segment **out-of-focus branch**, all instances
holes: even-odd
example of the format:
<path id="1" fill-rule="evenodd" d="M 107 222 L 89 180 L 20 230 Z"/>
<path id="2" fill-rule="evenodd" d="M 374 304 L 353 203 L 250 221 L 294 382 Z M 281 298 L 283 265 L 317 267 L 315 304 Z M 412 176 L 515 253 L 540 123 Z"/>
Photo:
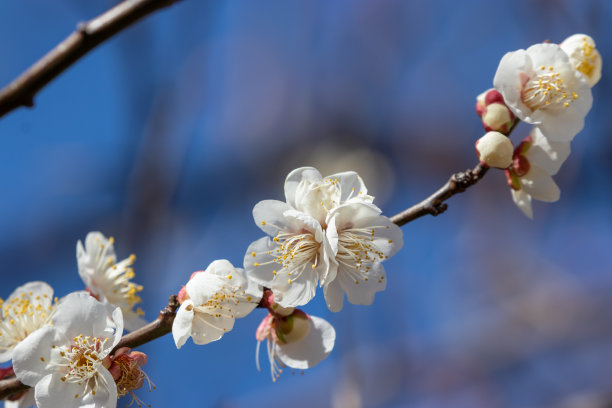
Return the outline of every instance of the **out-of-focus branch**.
<path id="1" fill-rule="evenodd" d="M 87 53 L 98 45 L 144 17 L 160 9 L 167 7 L 181 0 L 125 0 L 101 15 L 85 23 L 79 24 L 76 30 L 6 87 L 0 91 L 0 117 L 21 106 L 32 107 L 34 103 L 34 97 L 41 89 Z"/>
<path id="2" fill-rule="evenodd" d="M 477 183 L 488 171 L 488 167 L 479 163 L 475 168 L 464 172 L 456 173 L 452 175 L 446 184 L 429 197 L 417 204 L 391 217 L 390 220 L 399 226 L 403 225 L 428 214 L 436 216 L 446 211 L 448 205 L 444 202 L 454 195 L 463 192 L 469 187 Z"/>

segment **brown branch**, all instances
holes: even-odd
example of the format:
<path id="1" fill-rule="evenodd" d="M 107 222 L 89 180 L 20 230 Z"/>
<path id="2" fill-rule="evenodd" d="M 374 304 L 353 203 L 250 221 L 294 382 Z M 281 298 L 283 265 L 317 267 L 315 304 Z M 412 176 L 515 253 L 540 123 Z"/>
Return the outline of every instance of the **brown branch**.
<path id="1" fill-rule="evenodd" d="M 88 22 L 79 24 L 76 30 L 6 87 L 0 91 L 0 117 L 21 106 L 33 107 L 35 95 L 50 82 L 87 53 L 98 45 L 144 17 L 160 9 L 167 7 L 181 0 L 125 0 L 106 12 Z"/>
<path id="2" fill-rule="evenodd" d="M 473 169 L 462 172 L 453 174 L 444 186 L 443 186 L 432 195 L 421 202 L 391 217 L 390 220 L 399 226 L 406 224 L 425 215 L 429 214 L 436 216 L 446 211 L 448 205 L 444 202 L 454 195 L 463 192 L 469 187 L 477 183 L 488 171 L 488 167 L 481 164 L 479 164 Z"/>

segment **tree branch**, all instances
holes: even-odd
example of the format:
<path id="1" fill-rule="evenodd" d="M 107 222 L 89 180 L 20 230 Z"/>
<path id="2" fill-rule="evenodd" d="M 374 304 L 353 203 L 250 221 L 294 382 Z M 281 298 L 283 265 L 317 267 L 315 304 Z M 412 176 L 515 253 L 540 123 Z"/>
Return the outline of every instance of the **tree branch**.
<path id="1" fill-rule="evenodd" d="M 78 60 L 98 45 L 144 17 L 160 9 L 167 7 L 181 0 L 125 0 L 106 12 L 88 22 L 79 24 L 75 31 L 6 87 L 0 91 L 0 117 L 21 106 L 32 107 L 34 103 L 34 97 L 40 90 Z"/>
<path id="2" fill-rule="evenodd" d="M 454 195 L 463 192 L 469 187 L 477 183 L 488 172 L 488 167 L 479 163 L 475 168 L 464 172 L 456 173 L 452 175 L 446 184 L 429 197 L 417 204 L 391 217 L 390 220 L 399 226 L 402 226 L 425 215 L 429 214 L 436 216 L 446 211 L 448 205 L 444 202 Z"/>

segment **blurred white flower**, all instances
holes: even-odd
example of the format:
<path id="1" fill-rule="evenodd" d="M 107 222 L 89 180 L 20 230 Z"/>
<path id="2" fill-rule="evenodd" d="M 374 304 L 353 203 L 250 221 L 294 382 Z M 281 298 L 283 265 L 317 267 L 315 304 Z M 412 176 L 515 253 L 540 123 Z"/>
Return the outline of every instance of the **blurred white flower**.
<path id="1" fill-rule="evenodd" d="M 526 139 L 515 149 L 512 167 L 505 171 L 510 186 L 513 200 L 528 218 L 533 218 L 531 202 L 532 198 L 540 201 L 551 202 L 557 201 L 560 196 L 559 188 L 552 178 L 559 170 L 561 166 L 570 154 L 570 142 L 552 142 L 545 137 L 537 126 Z"/>
<path id="2" fill-rule="evenodd" d="M 142 286 L 129 281 L 135 276 L 132 266 L 136 258 L 133 254 L 118 263 L 113 244 L 115 240 L 111 237 L 107 239 L 101 232 L 90 232 L 85 239 L 85 245 L 79 240 L 77 244 L 77 258 L 79 274 L 87 289 L 94 297 L 102 302 L 107 303 L 115 307 L 120 307 L 123 313 L 126 330 L 135 330 L 145 325 L 146 321 L 141 318 L 145 313 L 139 308 L 133 309 L 142 300 L 138 294 L 142 290 Z"/>
<path id="3" fill-rule="evenodd" d="M 36 403 L 39 408 L 73 407 L 114 408 L 117 402 L 117 388 L 114 380 L 107 368 L 111 366 L 110 352 L 120 340 L 123 328 L 123 320 L 120 308 L 116 308 L 112 315 L 112 322 L 107 322 L 107 307 L 86 293 L 74 293 L 67 296 L 58 306 L 52 318 L 52 325 L 40 329 L 31 334 L 16 347 L 13 353 L 14 370 L 18 379 L 25 384 L 34 387 Z"/>
<path id="4" fill-rule="evenodd" d="M 194 273 L 180 296 L 181 305 L 173 322 L 172 333 L 177 348 L 182 347 L 190 336 L 195 344 L 202 345 L 220 339 L 224 334 L 232 329 L 236 318 L 244 317 L 256 307 L 261 299 L 262 289 L 254 282 L 245 278 L 243 270 L 233 267 L 231 263 L 226 260 L 216 260 L 211 263 L 206 270 Z"/>
<path id="5" fill-rule="evenodd" d="M 0 300 L 1 315 L 0 328 L 0 362 L 5 362 L 11 359 L 14 348 L 31 333 L 48 324 L 56 306 L 53 303 L 53 289 L 46 283 L 39 281 L 34 281 L 19 287 L 12 293 L 6 301 Z"/>
<path id="6" fill-rule="evenodd" d="M 584 119 L 592 104 L 591 89 L 584 79 L 582 74 L 574 70 L 567 54 L 557 44 L 537 44 L 526 49 L 507 53 L 501 60 L 494 79 L 494 87 L 501 93 L 506 104 L 521 120 L 538 126 L 545 137 L 552 141 L 570 141 L 584 127 Z"/>
<path id="7" fill-rule="evenodd" d="M 327 274 L 322 277 L 325 298 L 329 309 L 335 312 L 341 311 L 345 292 L 350 303 L 364 305 L 370 305 L 373 301 L 376 292 L 384 290 L 386 286 L 385 270 L 381 263 L 397 252 L 403 245 L 403 235 L 401 229 L 386 217 L 381 215 L 381 211 L 375 207 L 362 203 L 350 203 L 339 206 L 329 214 L 326 235 L 335 256 L 335 261 Z"/>
<path id="8" fill-rule="evenodd" d="M 560 46 L 567 54 L 574 69 L 581 73 L 591 88 L 601 79 L 602 59 L 595 45 L 594 39 L 585 34 L 574 34 L 563 41 Z"/>
<path id="9" fill-rule="evenodd" d="M 333 349 L 336 335 L 333 327 L 324 319 L 308 315 L 300 310 L 292 308 L 285 310 L 286 314 L 271 313 L 266 316 L 258 327 L 256 334 L 257 341 L 256 356 L 257 369 L 261 371 L 259 363 L 259 351 L 261 342 L 267 341 L 268 360 L 270 365 L 272 380 L 276 381 L 282 372 L 282 368 L 286 366 L 301 370 L 313 367 L 319 363 L 329 355 Z"/>

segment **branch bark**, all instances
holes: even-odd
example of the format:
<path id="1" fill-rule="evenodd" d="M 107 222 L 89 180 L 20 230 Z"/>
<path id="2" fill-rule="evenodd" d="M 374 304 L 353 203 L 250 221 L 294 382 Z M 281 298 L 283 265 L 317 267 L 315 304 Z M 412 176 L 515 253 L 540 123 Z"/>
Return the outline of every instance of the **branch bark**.
<path id="1" fill-rule="evenodd" d="M 475 184 L 487 173 L 489 167 L 479 164 L 471 170 L 453 174 L 444 186 L 443 186 L 432 195 L 421 202 L 391 217 L 389 219 L 400 227 L 423 216 L 429 214 L 436 216 L 446 211 L 448 205 L 444 202 L 454 195 L 465 191 L 466 189 Z"/>
<path id="2" fill-rule="evenodd" d="M 34 98 L 39 91 L 73 64 L 95 47 L 136 22 L 142 18 L 160 9 L 168 7 L 181 0 L 125 0 L 101 15 L 85 23 L 79 24 L 74 32 L 7 86 L 0 91 L 0 117 L 21 106 L 30 107 L 34 106 Z"/>

